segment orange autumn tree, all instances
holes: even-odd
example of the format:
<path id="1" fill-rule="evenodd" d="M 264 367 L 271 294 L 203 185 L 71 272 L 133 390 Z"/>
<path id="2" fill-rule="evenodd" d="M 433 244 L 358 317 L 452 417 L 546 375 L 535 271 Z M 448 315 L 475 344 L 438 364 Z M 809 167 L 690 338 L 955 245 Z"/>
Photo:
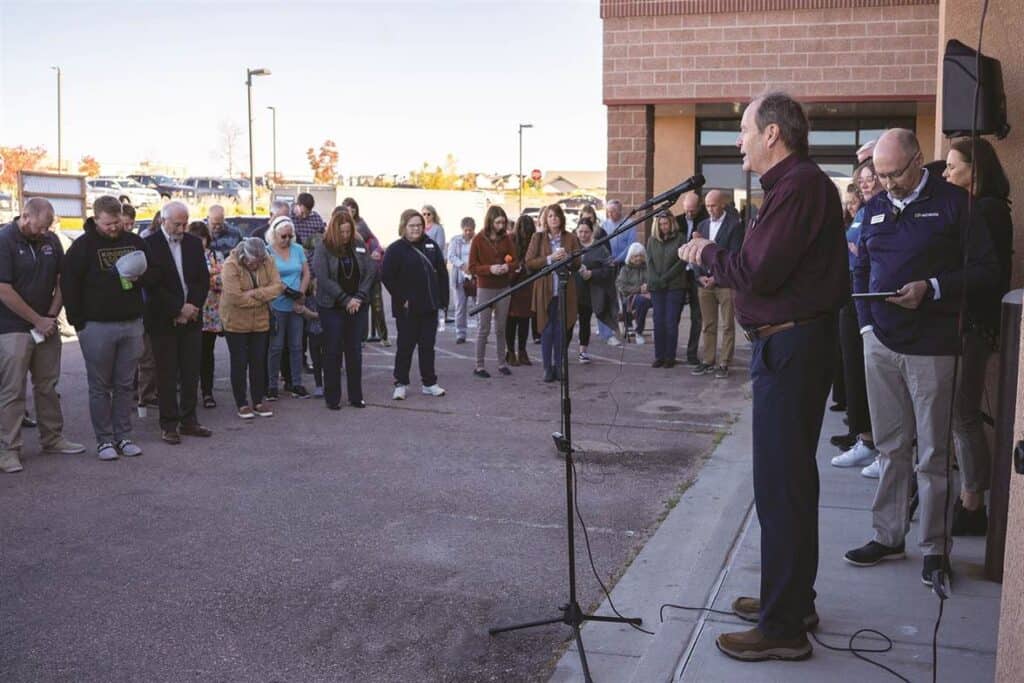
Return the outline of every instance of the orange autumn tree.
<path id="1" fill-rule="evenodd" d="M 334 184 L 337 178 L 337 167 L 339 156 L 335 142 L 327 139 L 321 146 L 318 154 L 311 146 L 307 151 L 307 158 L 314 173 L 314 182 L 324 184 Z"/>
<path id="2" fill-rule="evenodd" d="M 100 166 L 97 160 L 92 155 L 84 155 L 81 159 L 78 168 L 78 172 L 87 176 L 88 177 L 97 177 L 100 173 Z"/>
<path id="3" fill-rule="evenodd" d="M 0 176 L 0 187 L 12 188 L 17 184 L 18 171 L 28 171 L 37 170 L 47 153 L 45 147 L 39 146 L 30 148 L 20 145 L 11 147 L 7 146 L 0 146 L 0 157 L 4 158 L 3 172 Z"/>

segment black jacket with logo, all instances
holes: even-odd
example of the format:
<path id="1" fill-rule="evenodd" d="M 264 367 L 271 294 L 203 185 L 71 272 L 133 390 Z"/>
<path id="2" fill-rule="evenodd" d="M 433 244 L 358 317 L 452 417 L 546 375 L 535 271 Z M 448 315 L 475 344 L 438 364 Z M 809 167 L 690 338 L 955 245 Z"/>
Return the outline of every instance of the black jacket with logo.
<path id="1" fill-rule="evenodd" d="M 63 299 L 69 322 L 80 331 L 89 321 L 106 322 L 118 322 L 134 320 L 142 317 L 145 310 L 143 287 L 148 273 L 134 283 L 130 289 L 124 289 L 115 267 L 116 260 L 135 250 L 147 252 L 144 240 L 136 234 L 122 231 L 113 239 L 105 237 L 97 231 L 94 219 L 90 217 L 85 222 L 83 235 L 74 241 L 66 253 L 61 281 Z"/>

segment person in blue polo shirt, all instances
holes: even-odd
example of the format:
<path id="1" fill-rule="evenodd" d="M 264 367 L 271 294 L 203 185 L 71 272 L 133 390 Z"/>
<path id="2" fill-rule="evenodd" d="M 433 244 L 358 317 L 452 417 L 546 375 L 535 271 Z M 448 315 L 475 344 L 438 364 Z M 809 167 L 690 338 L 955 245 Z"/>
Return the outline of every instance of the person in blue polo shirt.
<path id="1" fill-rule="evenodd" d="M 922 581 L 930 587 L 938 574 L 940 582 L 948 576 L 949 522 L 953 517 L 943 506 L 956 498 L 947 494 L 948 435 L 956 356 L 960 353 L 958 314 L 962 295 L 993 286 L 998 272 L 989 233 L 980 217 L 970 220 L 967 192 L 927 172 L 918 140 L 912 131 L 892 128 L 879 139 L 874 150 L 875 173 L 885 189 L 866 204 L 854 268 L 854 293 L 896 293 L 886 298 L 857 300 L 857 312 L 863 340 L 869 409 L 876 448 L 880 453 L 880 478 L 872 509 L 874 539 L 844 555 L 849 564 L 868 567 L 882 560 L 905 557 L 905 537 L 909 527 L 910 480 L 914 475 L 913 440 L 917 438 L 917 478 L 920 506 L 919 544 L 923 558 Z"/>

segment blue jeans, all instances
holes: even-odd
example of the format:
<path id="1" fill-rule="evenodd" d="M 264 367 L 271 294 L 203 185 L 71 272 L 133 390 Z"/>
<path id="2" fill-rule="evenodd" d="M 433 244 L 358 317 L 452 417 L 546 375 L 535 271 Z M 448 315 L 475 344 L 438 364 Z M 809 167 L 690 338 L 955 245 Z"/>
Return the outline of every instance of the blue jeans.
<path id="1" fill-rule="evenodd" d="M 826 316 L 812 322 L 777 333 L 752 345 L 750 368 L 753 386 L 753 412 L 752 431 L 754 496 L 761 532 L 761 610 L 759 628 L 768 638 L 794 638 L 804 631 L 802 619 L 814 611 L 815 584 L 818 562 L 818 525 L 819 475 L 815 457 L 827 398 L 834 373 L 834 354 L 822 352 L 831 349 L 836 340 L 835 319 Z"/>
<path id="2" fill-rule="evenodd" d="M 276 320 L 276 327 L 270 342 L 268 365 L 268 377 L 267 381 L 268 389 L 277 390 L 282 351 L 287 343 L 290 374 L 292 385 L 302 385 L 302 337 L 304 325 L 304 320 L 301 315 L 290 311 L 286 312 L 274 309 L 273 314 Z"/>
<path id="3" fill-rule="evenodd" d="M 682 289 L 668 289 L 652 291 L 654 340 L 655 346 L 655 359 L 665 361 L 676 359 L 679 327 L 682 309 L 686 291 Z"/>
<path id="4" fill-rule="evenodd" d="M 561 358 L 566 346 L 565 325 L 560 322 L 560 308 L 559 297 L 553 296 L 548 305 L 548 318 L 545 326 L 541 334 L 541 342 L 543 366 L 545 370 L 561 368 Z"/>

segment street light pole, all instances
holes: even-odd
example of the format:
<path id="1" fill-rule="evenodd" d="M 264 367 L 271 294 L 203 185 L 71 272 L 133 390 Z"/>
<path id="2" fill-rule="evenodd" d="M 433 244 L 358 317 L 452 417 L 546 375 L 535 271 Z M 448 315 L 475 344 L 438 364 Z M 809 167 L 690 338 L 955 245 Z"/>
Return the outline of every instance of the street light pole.
<path id="1" fill-rule="evenodd" d="M 519 147 L 519 214 L 522 214 L 523 208 L 523 187 L 524 183 L 523 168 L 523 128 L 532 128 L 534 124 L 525 124 L 521 123 L 518 125 Z"/>
<path id="2" fill-rule="evenodd" d="M 272 168 L 272 181 L 276 187 L 277 176 L 276 153 L 276 107 L 272 106 L 267 107 L 272 113 L 272 153 L 273 157 Z"/>
<path id="3" fill-rule="evenodd" d="M 246 81 L 247 91 L 248 115 L 249 168 L 250 194 L 250 206 L 251 214 L 255 214 L 255 189 L 253 143 L 252 89 L 252 80 L 253 76 L 268 76 L 271 72 L 267 69 L 259 68 L 257 69 L 247 69 L 247 77 Z"/>
<path id="4" fill-rule="evenodd" d="M 62 112 L 61 108 L 62 86 L 61 82 L 62 72 L 60 66 L 52 66 L 51 69 L 55 70 L 57 75 L 57 155 L 58 159 L 57 168 L 58 172 L 62 172 Z"/>

